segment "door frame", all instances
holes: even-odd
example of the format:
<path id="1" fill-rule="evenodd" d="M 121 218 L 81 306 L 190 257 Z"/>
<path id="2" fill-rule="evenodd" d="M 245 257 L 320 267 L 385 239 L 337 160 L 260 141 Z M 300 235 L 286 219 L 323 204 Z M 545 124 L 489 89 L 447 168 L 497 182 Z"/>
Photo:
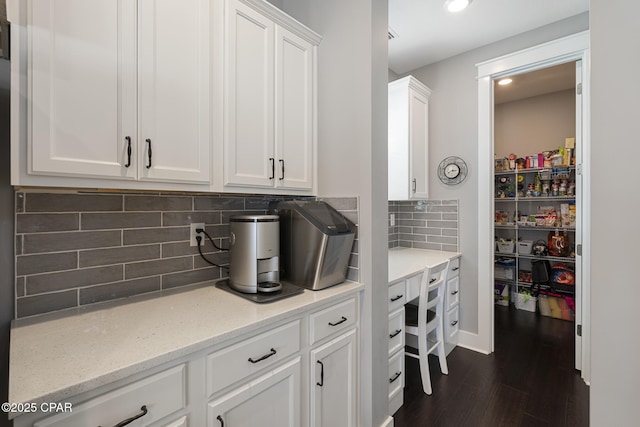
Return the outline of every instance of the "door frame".
<path id="1" fill-rule="evenodd" d="M 569 62 L 581 60 L 582 92 L 579 105 L 582 109 L 582 121 L 576 124 L 580 127 L 576 135 L 582 134 L 581 151 L 581 158 L 577 157 L 577 169 L 581 170 L 582 180 L 581 198 L 582 218 L 582 241 L 577 243 L 582 245 L 582 285 L 576 296 L 582 308 L 576 312 L 576 325 L 582 325 L 581 352 L 581 376 L 589 384 L 590 376 L 590 235 L 590 167 L 591 161 L 590 157 L 589 62 L 589 30 L 477 64 L 478 98 L 478 283 L 478 330 L 476 347 L 490 353 L 494 351 L 494 293 L 493 289 L 494 277 L 493 265 L 494 255 L 494 182 L 493 178 L 494 166 L 494 104 L 493 81 L 503 76 L 523 73 Z"/>

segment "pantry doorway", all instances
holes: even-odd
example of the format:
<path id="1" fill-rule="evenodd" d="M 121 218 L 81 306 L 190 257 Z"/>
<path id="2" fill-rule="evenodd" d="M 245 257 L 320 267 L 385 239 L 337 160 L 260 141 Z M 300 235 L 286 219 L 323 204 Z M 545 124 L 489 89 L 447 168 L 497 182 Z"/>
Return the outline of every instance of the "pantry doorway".
<path id="1" fill-rule="evenodd" d="M 496 95 L 494 87 L 496 80 L 510 76 L 519 76 L 567 63 L 575 64 L 576 99 L 575 134 L 575 202 L 580 213 L 576 219 L 575 235 L 572 239 L 575 246 L 575 333 L 575 368 L 581 371 L 582 378 L 588 383 L 590 378 L 589 363 L 589 237 L 585 230 L 589 230 L 589 163 L 589 143 L 588 120 L 589 116 L 588 63 L 589 35 L 588 31 L 498 58 L 477 65 L 478 73 L 479 106 L 478 127 L 479 142 L 478 153 L 479 194 L 478 207 L 479 297 L 478 307 L 479 317 L 478 333 L 479 343 L 493 353 L 494 349 L 494 282 L 495 238 L 494 229 L 497 193 L 503 189 L 497 187 L 494 179 L 496 150 L 493 144 L 497 137 L 495 123 L 497 116 L 495 106 Z M 512 214 L 514 235 L 518 228 L 515 210 Z M 518 289 L 518 277 L 514 278 L 514 287 Z M 533 260 L 524 256 L 524 265 Z M 518 191 L 517 183 L 514 182 L 513 190 Z M 514 274 L 519 275 L 518 269 L 514 268 Z"/>

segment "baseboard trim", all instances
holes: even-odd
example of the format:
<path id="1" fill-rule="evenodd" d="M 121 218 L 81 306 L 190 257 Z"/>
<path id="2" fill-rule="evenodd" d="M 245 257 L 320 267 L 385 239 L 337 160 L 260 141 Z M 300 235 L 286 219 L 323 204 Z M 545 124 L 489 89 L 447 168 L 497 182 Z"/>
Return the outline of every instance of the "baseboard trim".
<path id="1" fill-rule="evenodd" d="M 393 427 L 394 425 L 394 420 L 392 416 L 388 416 L 388 418 L 379 426 L 382 427 Z"/>
<path id="2" fill-rule="evenodd" d="M 463 348 L 487 355 L 492 352 L 485 350 L 482 345 L 479 344 L 480 338 L 478 334 L 474 334 L 463 330 L 459 330 L 458 335 L 458 346 Z"/>

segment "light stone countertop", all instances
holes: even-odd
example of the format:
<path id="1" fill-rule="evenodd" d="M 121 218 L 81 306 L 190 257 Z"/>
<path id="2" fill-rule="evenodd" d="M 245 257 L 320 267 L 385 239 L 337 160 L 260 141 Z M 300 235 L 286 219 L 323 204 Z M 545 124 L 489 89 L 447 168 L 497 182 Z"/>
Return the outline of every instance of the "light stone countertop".
<path id="1" fill-rule="evenodd" d="M 422 271 L 427 267 L 437 264 L 448 259 L 452 260 L 462 255 L 458 252 L 452 252 L 398 247 L 388 250 L 388 280 L 389 284 L 408 278 Z"/>
<path id="2" fill-rule="evenodd" d="M 70 397 L 171 361 L 287 318 L 360 291 L 365 286 L 354 282 L 346 282 L 320 291 L 306 290 L 301 294 L 266 304 L 254 303 L 210 285 L 191 290 L 85 312 L 81 312 L 47 321 L 14 326 L 11 331 L 9 387 L 9 401 L 19 403 L 63 402 Z"/>

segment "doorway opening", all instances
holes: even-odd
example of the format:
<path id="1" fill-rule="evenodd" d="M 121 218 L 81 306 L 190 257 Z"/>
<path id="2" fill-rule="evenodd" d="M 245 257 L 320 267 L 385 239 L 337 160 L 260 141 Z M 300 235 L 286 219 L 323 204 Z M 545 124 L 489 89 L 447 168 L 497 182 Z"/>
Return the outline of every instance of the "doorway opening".
<path id="1" fill-rule="evenodd" d="M 523 328 L 523 334 L 531 328 L 548 328 L 564 338 L 558 347 L 568 347 L 573 354 L 573 367 L 581 370 L 581 335 L 571 333 L 576 330 L 576 317 L 581 319 L 582 301 L 575 296 L 581 294 L 582 258 L 576 255 L 582 237 L 582 180 L 576 165 L 582 157 L 580 85 L 582 62 L 577 60 L 523 73 L 504 76 L 494 80 L 493 147 L 495 157 L 494 168 L 495 213 L 494 238 L 496 242 L 494 266 L 495 316 L 508 316 L 516 324 L 528 322 L 529 328 Z M 542 321 L 541 316 L 558 319 Z"/>
<path id="2" fill-rule="evenodd" d="M 494 263 L 496 253 L 494 227 L 495 223 L 496 199 L 494 143 L 495 136 L 494 119 L 494 81 L 503 77 L 520 75 L 534 71 L 572 62 L 576 65 L 576 83 L 581 85 L 580 95 L 576 103 L 576 112 L 580 111 L 580 116 L 576 115 L 575 140 L 580 142 L 580 149 L 575 152 L 575 179 L 580 180 L 581 194 L 577 197 L 580 201 L 582 217 L 576 225 L 574 243 L 576 247 L 576 262 L 581 265 L 580 287 L 576 289 L 575 297 L 577 309 L 575 315 L 576 355 L 576 367 L 580 368 L 583 379 L 589 383 L 589 315 L 589 235 L 582 231 L 589 229 L 589 145 L 588 120 L 589 116 L 588 65 L 589 35 L 587 31 L 478 64 L 478 97 L 479 101 L 478 132 L 478 180 L 479 184 L 478 219 L 479 287 L 479 298 L 478 305 L 479 319 L 477 339 L 477 347 L 494 352 Z"/>

